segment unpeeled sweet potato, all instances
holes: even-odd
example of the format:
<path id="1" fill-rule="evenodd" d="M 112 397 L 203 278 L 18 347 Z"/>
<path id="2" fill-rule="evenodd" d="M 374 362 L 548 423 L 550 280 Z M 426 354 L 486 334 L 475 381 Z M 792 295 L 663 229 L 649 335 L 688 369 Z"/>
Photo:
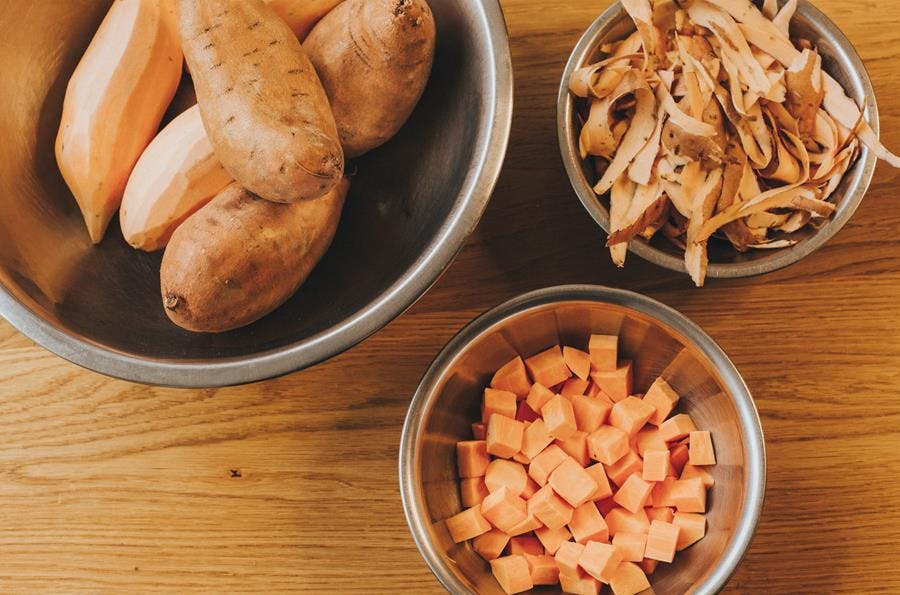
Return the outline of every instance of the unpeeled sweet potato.
<path id="1" fill-rule="evenodd" d="M 191 71 L 204 124 L 216 154 L 224 166 L 244 188 L 268 200 L 288 203 L 317 198 L 332 190 L 342 177 L 344 160 L 333 115 L 318 76 L 293 32 L 277 14 L 261 0 L 177 0 L 179 27 L 186 59 Z"/>
<path id="2" fill-rule="evenodd" d="M 175 324 L 195 332 L 224 332 L 251 324 L 279 307 L 296 292 L 328 249 L 336 232 L 350 181 L 343 179 L 334 189 L 323 197 L 291 204 L 279 204 L 259 198 L 235 183 L 228 187 L 208 204 L 188 218 L 175 232 L 165 251 L 161 269 L 162 300 L 166 313 Z"/>
<path id="3" fill-rule="evenodd" d="M 346 0 L 326 15 L 313 29 L 304 43 L 304 48 L 315 67 L 328 95 L 345 152 L 348 157 L 357 157 L 383 144 L 396 134 L 407 120 L 418 102 L 427 84 L 434 58 L 436 35 L 433 15 L 425 0 Z"/>
<path id="4" fill-rule="evenodd" d="M 300 41 L 304 40 L 316 23 L 343 0 L 267 0 L 272 9 L 290 26 Z"/>

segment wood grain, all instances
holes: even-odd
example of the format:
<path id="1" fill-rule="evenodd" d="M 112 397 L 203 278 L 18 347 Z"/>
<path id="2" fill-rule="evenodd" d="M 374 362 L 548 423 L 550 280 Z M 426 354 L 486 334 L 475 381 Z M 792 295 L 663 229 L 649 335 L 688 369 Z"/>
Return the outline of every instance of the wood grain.
<path id="1" fill-rule="evenodd" d="M 900 214 L 895 191 L 900 174 L 883 166 L 855 218 L 826 248 L 790 269 L 750 280 L 712 281 L 703 291 L 692 288 L 689 280 L 632 258 L 624 272 L 613 269 L 602 247 L 603 238 L 572 194 L 557 152 L 554 99 L 564 62 L 579 35 L 609 2 L 504 0 L 516 68 L 516 113 L 507 166 L 484 220 L 449 272 L 412 310 L 364 344 L 312 370 L 249 387 L 201 391 L 156 389 L 110 380 L 70 365 L 30 343 L 2 322 L 0 328 L 0 591 L 278 591 L 354 593 L 441 593 L 409 538 L 397 491 L 396 454 L 402 420 L 421 373 L 442 345 L 473 316 L 518 293 L 558 283 L 592 282 L 642 291 L 679 309 L 703 326 L 731 355 L 755 395 L 766 432 L 769 466 L 766 506 L 754 545 L 727 589 L 734 593 L 898 592 L 900 527 L 900 327 Z M 900 2 L 821 0 L 815 3 L 839 24 L 864 57 L 877 90 L 886 145 L 900 149 Z"/>

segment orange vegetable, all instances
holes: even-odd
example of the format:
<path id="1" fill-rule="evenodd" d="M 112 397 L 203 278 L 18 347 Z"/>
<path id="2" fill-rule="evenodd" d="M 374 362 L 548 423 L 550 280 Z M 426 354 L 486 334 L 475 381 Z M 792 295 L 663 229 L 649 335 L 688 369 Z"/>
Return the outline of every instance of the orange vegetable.
<path id="1" fill-rule="evenodd" d="M 526 368 L 536 383 L 540 383 L 548 387 L 557 385 L 569 379 L 572 374 L 566 364 L 560 347 L 557 345 L 549 349 L 525 360 L 525 364 Z"/>
<path id="2" fill-rule="evenodd" d="M 494 375 L 491 381 L 491 387 L 512 392 L 518 396 L 523 397 L 529 393 L 531 386 L 522 357 L 517 356 L 499 369 Z"/>

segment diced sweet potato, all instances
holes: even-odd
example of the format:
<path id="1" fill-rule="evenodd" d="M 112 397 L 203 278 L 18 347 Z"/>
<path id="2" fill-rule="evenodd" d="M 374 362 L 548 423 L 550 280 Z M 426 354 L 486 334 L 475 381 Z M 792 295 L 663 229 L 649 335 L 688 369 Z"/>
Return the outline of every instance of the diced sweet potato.
<path id="1" fill-rule="evenodd" d="M 585 395 L 594 398 L 600 398 L 609 401 L 610 405 L 612 404 L 611 399 L 607 396 L 603 394 L 601 389 L 591 380 L 586 391 Z"/>
<path id="2" fill-rule="evenodd" d="M 532 460 L 528 468 L 528 474 L 538 485 L 543 486 L 547 483 L 550 475 L 568 456 L 558 445 L 551 444 L 535 457 Z"/>
<path id="3" fill-rule="evenodd" d="M 579 463 L 583 467 L 587 466 L 590 462 L 589 452 L 587 442 L 587 433 L 582 431 L 577 431 L 565 440 L 556 440 L 556 444 L 565 452 Z"/>
<path id="4" fill-rule="evenodd" d="M 629 476 L 635 473 L 641 473 L 643 464 L 640 457 L 633 451 L 629 449 L 625 455 L 612 465 L 606 465 L 605 468 L 607 475 L 617 486 L 622 486 Z"/>
<path id="5" fill-rule="evenodd" d="M 577 431 L 577 427 L 573 408 L 571 402 L 559 395 L 556 395 L 542 406 L 541 412 L 547 432 L 556 439 L 564 440 L 570 437 L 573 433 Z"/>
<path id="6" fill-rule="evenodd" d="M 684 444 L 675 444 L 670 450 L 670 461 L 672 469 L 671 469 L 673 476 L 679 476 L 683 471 L 683 469 L 689 459 L 689 447 Z"/>
<path id="7" fill-rule="evenodd" d="M 500 585 L 504 592 L 510 595 L 530 590 L 534 587 L 531 577 L 530 569 L 524 556 L 518 555 L 510 555 L 490 561 L 492 572 L 495 578 Z"/>
<path id="8" fill-rule="evenodd" d="M 492 529 L 491 525 L 487 519 L 483 516 L 478 507 L 472 507 L 461 512 L 445 520 L 445 524 L 451 537 L 455 543 L 459 543 L 486 533 Z"/>
<path id="9" fill-rule="evenodd" d="M 556 585 L 559 581 L 559 569 L 552 555 L 540 554 L 542 555 L 533 555 L 529 553 L 524 553 L 523 555 L 528 563 L 533 585 Z"/>
<path id="10" fill-rule="evenodd" d="M 580 395 L 584 395 L 590 382 L 576 377 L 575 378 L 571 378 L 563 383 L 560 394 L 564 396 L 572 397 Z"/>
<path id="11" fill-rule="evenodd" d="M 588 380 L 591 368 L 591 359 L 589 354 L 566 345 L 563 349 L 563 357 L 567 366 L 575 376 L 583 380 Z"/>
<path id="12" fill-rule="evenodd" d="M 484 475 L 490 462 L 490 458 L 487 451 L 487 445 L 485 441 L 475 440 L 473 441 L 464 441 L 458 442 L 456 447 L 458 472 L 461 478 L 480 477 Z"/>
<path id="13" fill-rule="evenodd" d="M 569 456 L 550 475 L 548 483 L 556 493 L 573 507 L 577 507 L 586 502 L 598 487 L 592 476 L 576 461 Z"/>
<path id="14" fill-rule="evenodd" d="M 644 508 L 652 490 L 653 484 L 643 480 L 637 472 L 628 477 L 615 494 L 613 499 L 618 504 L 630 512 L 634 513 Z"/>
<path id="15" fill-rule="evenodd" d="M 548 555 L 554 555 L 562 544 L 569 541 L 573 536 L 565 526 L 554 529 L 544 526 L 535 530 L 535 535 L 541 542 Z"/>
<path id="16" fill-rule="evenodd" d="M 481 514 L 491 525 L 511 535 L 513 529 L 528 518 L 526 501 L 520 497 L 510 492 L 507 488 L 503 487 L 485 498 L 481 505 Z"/>
<path id="17" fill-rule="evenodd" d="M 667 473 L 670 467 L 670 454 L 668 450 L 650 450 L 645 452 L 643 458 L 642 477 L 645 481 L 654 482 L 662 481 L 667 477 Z"/>
<path id="18" fill-rule="evenodd" d="M 476 477 L 472 478 L 462 478 L 460 482 L 460 490 L 462 503 L 465 508 L 480 505 L 483 500 L 489 493 L 483 477 Z"/>
<path id="19" fill-rule="evenodd" d="M 510 492 L 517 496 L 521 495 L 526 486 L 528 478 L 526 470 L 524 466 L 516 462 L 503 459 L 494 459 L 489 465 L 486 471 L 484 479 L 485 485 L 490 493 L 496 492 L 503 487 L 508 488 Z"/>
<path id="20" fill-rule="evenodd" d="M 667 477 L 661 482 L 655 483 L 651 496 L 655 507 L 670 507 L 674 506 L 674 501 L 672 497 L 672 491 L 677 480 L 675 477 Z"/>
<path id="21" fill-rule="evenodd" d="M 617 366 L 618 356 L 618 336 L 612 335 L 592 335 L 589 340 L 589 355 L 593 371 L 610 372 L 615 370 Z"/>
<path id="22" fill-rule="evenodd" d="M 471 424 L 472 430 L 472 435 L 474 440 L 485 440 L 486 436 L 486 424 L 480 422 L 476 422 Z"/>
<path id="23" fill-rule="evenodd" d="M 493 560 L 501 556 L 510 539 L 508 535 L 498 529 L 492 529 L 492 530 L 479 536 L 474 539 L 472 544 L 474 551 L 487 561 Z"/>
<path id="24" fill-rule="evenodd" d="M 690 416 L 686 414 L 678 414 L 663 422 L 659 427 L 660 435 L 664 441 L 669 442 L 677 441 L 689 436 L 690 432 L 695 431 L 696 427 Z"/>
<path id="25" fill-rule="evenodd" d="M 526 553 L 534 555 L 543 555 L 545 552 L 542 544 L 536 537 L 528 536 L 520 536 L 516 537 L 511 537 L 509 544 L 509 553 L 522 555 Z"/>
<path id="26" fill-rule="evenodd" d="M 491 382 L 491 387 L 511 392 L 522 398 L 527 395 L 531 387 L 524 363 L 521 357 L 517 356 L 498 370 L 494 375 Z"/>
<path id="27" fill-rule="evenodd" d="M 606 465 L 611 465 L 617 462 L 629 452 L 628 434 L 617 428 L 605 425 L 588 435 L 588 443 L 589 453 L 592 459 L 599 461 Z"/>
<path id="28" fill-rule="evenodd" d="M 679 527 L 676 525 L 657 520 L 653 520 L 650 525 L 645 552 L 645 557 L 659 561 L 669 563 L 673 561 L 675 555 L 679 532 Z"/>
<path id="29" fill-rule="evenodd" d="M 645 557 L 639 564 L 642 571 L 648 576 L 653 574 L 659 562 L 656 560 L 652 560 Z"/>
<path id="30" fill-rule="evenodd" d="M 668 507 L 652 507 L 650 508 L 645 508 L 645 512 L 650 520 L 658 520 L 671 523 L 674 517 L 674 511 Z"/>
<path id="31" fill-rule="evenodd" d="M 570 378 L 572 373 L 566 365 L 563 356 L 561 348 L 557 345 L 525 360 L 525 365 L 527 369 L 534 381 L 548 387 L 554 386 L 563 382 Z"/>
<path id="32" fill-rule="evenodd" d="M 614 404 L 609 414 L 608 422 L 611 426 L 619 428 L 625 432 L 630 436 L 635 436 L 640 429 L 646 424 L 648 419 L 653 415 L 654 411 L 653 407 L 642 400 L 633 396 L 628 396 Z"/>
<path id="33" fill-rule="evenodd" d="M 620 360 L 615 370 L 611 371 L 596 371 L 592 372 L 592 379 L 607 396 L 614 402 L 621 401 L 633 393 L 633 373 L 631 360 Z"/>
<path id="34" fill-rule="evenodd" d="M 570 522 L 573 512 L 573 507 L 568 504 L 565 500 L 556 493 L 550 485 L 546 485 L 536 492 L 527 502 L 527 509 L 528 513 L 533 515 L 549 529 L 558 529 L 565 526 Z"/>
<path id="35" fill-rule="evenodd" d="M 574 396 L 572 400 L 573 409 L 578 430 L 591 433 L 597 430 L 606 422 L 612 407 L 605 400 L 586 396 Z"/>
<path id="36" fill-rule="evenodd" d="M 539 383 L 535 383 L 531 388 L 525 400 L 531 409 L 537 412 L 540 412 L 546 402 L 556 395 L 550 389 Z"/>
<path id="37" fill-rule="evenodd" d="M 689 435 L 689 460 L 690 464 L 695 466 L 706 465 L 715 465 L 716 461 L 710 431 L 692 431 Z"/>
<path id="38" fill-rule="evenodd" d="M 598 486 L 597 490 L 589 497 L 590 501 L 596 501 L 612 497 L 613 492 L 602 463 L 597 463 L 585 468 L 586 472 L 594 479 Z"/>
<path id="39" fill-rule="evenodd" d="M 524 423 L 499 414 L 492 414 L 488 421 L 486 441 L 487 452 L 500 458 L 510 458 L 521 450 L 524 431 Z"/>
<path id="40" fill-rule="evenodd" d="M 555 555 L 555 560 L 561 575 L 572 576 L 579 576 L 579 560 L 584 551 L 585 545 L 573 542 L 565 542 L 560 545 Z"/>
<path id="41" fill-rule="evenodd" d="M 511 528 L 508 533 L 511 537 L 515 537 L 530 533 L 543 526 L 543 523 L 526 509 L 526 519 L 520 523 Z"/>
<path id="42" fill-rule="evenodd" d="M 621 531 L 616 533 L 612 540 L 612 544 L 618 548 L 622 555 L 624 561 L 639 562 L 643 560 L 646 545 L 647 535 L 643 533 L 634 533 Z"/>
<path id="43" fill-rule="evenodd" d="M 621 508 L 613 501 L 612 494 L 608 497 L 597 501 L 595 503 L 598 509 L 604 517 L 604 519 L 608 515 L 610 511 L 616 508 Z"/>
<path id="44" fill-rule="evenodd" d="M 702 479 L 698 477 L 684 480 L 677 480 L 674 484 L 671 490 L 671 500 L 678 512 L 699 513 L 704 513 L 706 509 L 706 488 L 703 484 Z"/>
<path id="45" fill-rule="evenodd" d="M 515 393 L 489 388 L 484 389 L 482 405 L 482 423 L 486 424 L 492 414 L 499 414 L 512 419 L 516 419 L 517 407 L 517 402 Z"/>
<path id="46" fill-rule="evenodd" d="M 593 501 L 588 501 L 575 509 L 571 520 L 568 525 L 572 535 L 576 542 L 581 543 L 585 543 L 589 541 L 600 541 L 604 542 L 608 541 L 609 536 L 608 527 L 602 516 Z"/>
<path id="47" fill-rule="evenodd" d="M 530 459 L 534 459 L 548 446 L 553 442 L 553 437 L 547 432 L 546 427 L 542 419 L 537 419 L 528 426 L 524 431 L 521 452 Z"/>
<path id="48" fill-rule="evenodd" d="M 598 580 L 604 583 L 609 583 L 611 577 L 622 561 L 622 555 L 616 547 L 610 544 L 599 542 L 591 541 L 584 545 L 584 550 L 581 554 L 578 560 L 578 564 L 589 574 Z"/>
<path id="49" fill-rule="evenodd" d="M 679 396 L 666 381 L 660 376 L 651 386 L 643 398 L 644 402 L 654 407 L 654 413 L 648 421 L 652 424 L 658 426 L 663 423 L 674 408 L 679 400 Z"/>
<path id="50" fill-rule="evenodd" d="M 532 410 L 525 400 L 519 401 L 519 403 L 515 419 L 519 421 L 530 423 L 540 418 L 540 415 L 536 412 Z"/>
<path id="51" fill-rule="evenodd" d="M 610 578 L 609 584 L 614 595 L 635 595 L 650 588 L 650 584 L 646 576 L 641 567 L 632 562 L 623 562 L 617 568 Z"/>
<path id="52" fill-rule="evenodd" d="M 636 443 L 638 454 L 643 457 L 648 450 L 659 450 L 668 451 L 668 445 L 660 436 L 657 428 L 649 425 L 638 431 L 636 438 Z"/>
<path id="53" fill-rule="evenodd" d="M 672 523 L 679 527 L 679 534 L 676 549 L 680 551 L 697 542 L 705 536 L 706 528 L 706 519 L 704 515 L 695 513 L 676 512 L 673 516 Z"/>
<path id="54" fill-rule="evenodd" d="M 566 593 L 574 595 L 599 595 L 602 588 L 602 583 L 581 570 L 578 575 L 565 575 L 561 572 L 559 579 L 562 590 Z"/>
<path id="55" fill-rule="evenodd" d="M 683 480 L 697 477 L 701 479 L 704 485 L 708 488 L 714 486 L 715 481 L 711 473 L 704 468 L 691 465 L 692 464 L 686 464 L 683 468 L 680 477 Z"/>
<path id="56" fill-rule="evenodd" d="M 633 514 L 623 508 L 617 507 L 609 511 L 604 517 L 609 529 L 610 535 L 614 537 L 619 531 L 638 533 L 646 533 L 649 531 L 650 523 L 645 511 L 642 509 Z"/>
<path id="57" fill-rule="evenodd" d="M 541 487 L 529 476 L 526 481 L 526 487 L 520 495 L 522 498 L 527 500 L 531 498 Z"/>

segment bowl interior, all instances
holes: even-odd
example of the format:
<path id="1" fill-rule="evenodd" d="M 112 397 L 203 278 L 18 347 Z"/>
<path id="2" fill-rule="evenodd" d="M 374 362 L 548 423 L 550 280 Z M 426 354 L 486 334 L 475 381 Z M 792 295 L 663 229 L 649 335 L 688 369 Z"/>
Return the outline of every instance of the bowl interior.
<path id="1" fill-rule="evenodd" d="M 44 319 L 54 331 L 85 342 L 68 354 L 77 358 L 79 350 L 92 349 L 146 361 L 193 363 L 245 357 L 306 345 L 312 338 L 342 333 L 326 350 L 298 354 L 293 366 L 276 371 L 283 372 L 312 363 L 354 344 L 401 312 L 437 278 L 478 221 L 497 173 L 491 171 L 484 187 L 485 160 L 501 159 L 506 138 L 493 138 L 502 127 L 504 56 L 497 54 L 497 40 L 506 38 L 498 8 L 478 0 L 431 0 L 439 34 L 436 61 L 427 91 L 407 126 L 387 145 L 347 166 L 353 174 L 353 186 L 334 246 L 299 293 L 275 313 L 247 328 L 218 336 L 187 333 L 169 322 L 161 306 L 158 271 L 162 255 L 138 253 L 125 244 L 115 219 L 100 247 L 91 246 L 77 207 L 55 166 L 54 147 L 67 82 L 111 2 L 91 0 L 34 0 L 25 11 L 6 10 L 0 17 L 0 28 L 6 41 L 0 48 L 7 83 L 0 85 L 0 125 L 6 134 L 0 152 L 0 286 L 29 311 L 14 322 L 29 327 L 31 318 Z M 95 359 L 78 362 L 97 368 L 103 365 Z"/>
<path id="2" fill-rule="evenodd" d="M 529 356 L 558 343 L 585 349 L 590 333 L 619 334 L 622 357 L 634 359 L 635 391 L 642 394 L 658 376 L 663 376 L 681 395 L 678 411 L 689 413 L 700 428 L 712 431 L 718 464 L 711 469 L 717 485 L 709 492 L 707 537 L 678 555 L 673 565 L 661 564 L 650 579 L 656 594 L 680 594 L 703 583 L 721 562 L 745 508 L 745 485 L 748 480 L 748 434 L 755 431 L 742 423 L 732 394 L 711 359 L 685 335 L 645 313 L 622 305 L 577 300 L 538 306 L 510 316 L 488 328 L 463 348 L 437 379 L 422 421 L 419 452 L 416 462 L 427 518 L 423 522 L 428 537 L 444 564 L 468 589 L 481 594 L 503 593 L 491 576 L 489 567 L 467 543 L 454 545 L 442 522 L 462 509 L 456 472 L 455 442 L 471 439 L 470 424 L 480 416 L 481 395 L 493 372 L 516 355 Z M 538 592 L 560 592 L 543 587 Z"/>
<path id="3" fill-rule="evenodd" d="M 714 237 L 709 244 L 709 277 L 741 276 L 771 271 L 797 261 L 821 246 L 841 229 L 859 205 L 874 173 L 876 156 L 863 146 L 859 156 L 830 199 L 837 204 L 837 211 L 831 219 L 822 222 L 817 228 L 810 226 L 792 236 L 800 242 L 789 248 L 777 250 L 756 250 L 740 253 L 727 242 Z M 573 53 L 565 74 L 560 92 L 563 157 L 577 194 L 587 210 L 605 231 L 609 230 L 608 196 L 599 199 L 591 188 L 599 179 L 590 161 L 582 161 L 578 155 L 578 138 L 580 127 L 577 114 L 585 100 L 572 98 L 564 87 L 573 69 L 597 60 L 600 44 L 622 39 L 635 30 L 633 22 L 618 2 L 599 18 L 586 33 Z M 800 0 L 799 7 L 791 26 L 791 39 L 802 38 L 812 40 L 822 56 L 824 69 L 840 83 L 857 104 L 867 106 L 866 118 L 877 132 L 879 128 L 878 112 L 873 89 L 862 61 L 841 31 L 822 13 L 806 0 Z M 642 257 L 671 269 L 685 271 L 682 252 L 659 234 L 649 242 L 639 237 L 630 243 L 630 249 Z"/>

